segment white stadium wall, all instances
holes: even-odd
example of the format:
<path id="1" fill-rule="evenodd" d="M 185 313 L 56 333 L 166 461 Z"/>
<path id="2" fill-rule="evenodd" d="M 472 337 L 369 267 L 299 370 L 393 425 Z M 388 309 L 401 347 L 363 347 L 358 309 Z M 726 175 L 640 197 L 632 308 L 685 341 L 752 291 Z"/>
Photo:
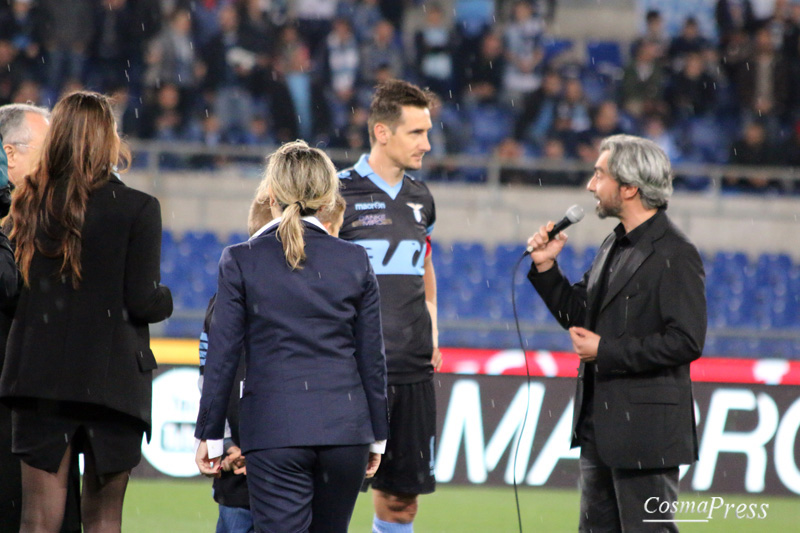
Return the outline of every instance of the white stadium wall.
<path id="1" fill-rule="evenodd" d="M 583 189 L 509 187 L 493 188 L 485 186 L 431 183 L 430 187 L 437 202 L 436 240 L 445 245 L 455 241 L 477 242 L 490 246 L 502 243 L 522 243 L 544 220 L 559 220 L 570 205 L 578 203 L 588 212 L 584 221 L 569 229 L 570 242 L 574 247 L 597 246 L 614 225 L 614 220 L 599 221 L 592 215 L 594 203 L 592 196 Z M 800 197 L 714 195 L 709 193 L 679 193 L 674 195 L 669 208 L 670 215 L 703 252 L 742 251 L 753 257 L 761 253 L 787 253 L 796 261 L 800 260 L 800 249 L 796 239 L 800 226 Z M 164 227 L 179 235 L 192 229 L 213 231 L 223 236 L 245 230 L 247 214 L 258 180 L 233 174 L 183 173 L 162 174 L 154 178 L 145 173 L 130 173 L 123 178 L 132 186 L 154 194 L 161 200 Z"/>

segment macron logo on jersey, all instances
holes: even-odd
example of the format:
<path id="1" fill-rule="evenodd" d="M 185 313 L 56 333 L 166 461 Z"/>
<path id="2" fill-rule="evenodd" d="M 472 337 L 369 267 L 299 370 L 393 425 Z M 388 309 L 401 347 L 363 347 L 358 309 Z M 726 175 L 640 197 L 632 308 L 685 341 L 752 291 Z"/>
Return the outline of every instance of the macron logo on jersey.
<path id="1" fill-rule="evenodd" d="M 413 203 L 407 203 L 406 205 L 413 209 L 415 219 L 417 223 L 422 223 L 422 218 L 421 209 L 424 207 L 423 204 Z"/>
<path id="2" fill-rule="evenodd" d="M 386 205 L 385 202 L 379 201 L 373 201 L 375 202 L 355 203 L 354 207 L 356 211 L 365 210 L 386 209 Z"/>

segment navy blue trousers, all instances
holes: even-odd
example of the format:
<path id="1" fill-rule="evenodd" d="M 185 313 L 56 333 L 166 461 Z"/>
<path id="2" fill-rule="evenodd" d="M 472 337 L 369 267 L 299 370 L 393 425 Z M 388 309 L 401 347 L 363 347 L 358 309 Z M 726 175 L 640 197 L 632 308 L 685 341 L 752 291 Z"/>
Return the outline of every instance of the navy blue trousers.
<path id="1" fill-rule="evenodd" d="M 346 533 L 365 472 L 368 456 L 369 444 L 351 446 L 332 446 L 281 448 L 250 451 L 246 454 L 248 487 L 250 494 L 250 507 L 256 532 L 261 533 L 294 533 L 307 532 Z"/>

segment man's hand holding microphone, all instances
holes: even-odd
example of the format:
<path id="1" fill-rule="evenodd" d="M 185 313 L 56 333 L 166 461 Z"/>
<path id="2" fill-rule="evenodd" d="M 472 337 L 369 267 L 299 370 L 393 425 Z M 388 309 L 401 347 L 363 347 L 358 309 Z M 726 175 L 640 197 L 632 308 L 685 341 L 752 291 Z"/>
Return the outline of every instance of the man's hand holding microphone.
<path id="1" fill-rule="evenodd" d="M 526 253 L 530 254 L 532 260 L 538 272 L 544 272 L 553 267 L 556 258 L 563 248 L 567 240 L 567 235 L 563 233 L 564 229 L 575 223 L 579 222 L 584 216 L 584 210 L 577 204 L 570 207 L 563 218 L 557 224 L 551 221 L 540 227 L 538 232 L 528 239 Z"/>
<path id="2" fill-rule="evenodd" d="M 566 216 L 557 223 L 551 221 L 540 227 L 538 231 L 528 239 L 526 253 L 530 254 L 532 260 L 538 272 L 544 272 L 552 268 L 558 255 L 563 249 L 568 237 L 562 231 L 572 224 L 581 221 L 585 213 L 579 205 L 574 205 L 567 210 Z M 570 327 L 569 332 L 573 344 L 573 348 L 583 362 L 591 362 L 596 359 L 600 338 L 597 334 L 581 327 Z"/>

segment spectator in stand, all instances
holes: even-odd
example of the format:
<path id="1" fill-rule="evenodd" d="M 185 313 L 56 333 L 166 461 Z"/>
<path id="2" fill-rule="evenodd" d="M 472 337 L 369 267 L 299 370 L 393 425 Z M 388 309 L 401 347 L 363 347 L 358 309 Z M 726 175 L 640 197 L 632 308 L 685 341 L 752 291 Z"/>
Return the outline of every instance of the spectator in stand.
<path id="1" fill-rule="evenodd" d="M 251 81 L 250 77 L 256 65 L 258 52 L 240 31 L 239 15 L 234 5 L 224 5 L 219 12 L 219 32 L 210 40 L 203 53 L 208 72 L 205 81 L 205 87 L 213 92 L 214 111 L 220 119 L 223 130 L 227 133 L 236 134 L 246 130 L 249 119 L 253 113 L 253 99 L 249 89 Z"/>
<path id="2" fill-rule="evenodd" d="M 482 39 L 479 53 L 467 63 L 464 73 L 463 97 L 467 101 L 496 101 L 502 88 L 503 80 L 503 74 L 505 70 L 505 58 L 502 40 L 495 33 L 487 33 Z"/>
<path id="3" fill-rule="evenodd" d="M 290 5 L 291 9 L 290 14 L 296 21 L 299 32 L 310 48 L 311 56 L 315 55 L 323 44 L 332 27 L 332 22 L 337 12 L 337 0 L 294 0 Z"/>
<path id="4" fill-rule="evenodd" d="M 554 130 L 560 134 L 572 133 L 576 134 L 588 130 L 591 126 L 591 121 L 589 105 L 584 93 L 582 83 L 580 79 L 576 77 L 571 77 L 566 80 L 564 84 L 564 91 L 562 96 L 556 105 L 555 116 Z"/>
<path id="5" fill-rule="evenodd" d="M 791 3 L 788 9 L 788 13 L 785 24 L 783 42 L 781 50 L 784 57 L 789 61 L 793 63 L 800 59 L 800 2 L 795 2 Z"/>
<path id="6" fill-rule="evenodd" d="M 322 141 L 327 142 L 330 123 L 330 116 L 327 102 L 322 85 L 314 80 L 311 73 L 311 63 L 308 49 L 300 47 L 295 49 L 288 63 L 285 67 L 285 80 L 297 119 L 300 138 L 305 139 L 311 142 Z"/>
<path id="7" fill-rule="evenodd" d="M 375 26 L 383 19 L 378 0 L 351 0 L 351 6 L 342 8 L 346 17 L 350 20 L 353 27 L 359 43 L 365 43 L 371 41 Z"/>
<path id="8" fill-rule="evenodd" d="M 333 91 L 338 99 L 343 102 L 347 102 L 354 97 L 359 74 L 360 53 L 357 40 L 349 21 L 344 18 L 336 18 L 333 23 L 333 29 L 327 37 L 323 50 L 323 57 L 321 63 L 323 67 L 325 82 Z"/>
<path id="9" fill-rule="evenodd" d="M 38 77 L 41 66 L 41 18 L 37 9 L 32 0 L 12 0 L 11 8 L 8 12 L 0 14 L 0 37 L 9 40 L 18 52 L 21 66 L 26 72 L 28 76 Z"/>
<path id="10" fill-rule="evenodd" d="M 784 27 L 784 35 L 781 51 L 785 61 L 789 68 L 789 87 L 800 87 L 800 2 L 792 2 L 789 7 L 786 23 Z M 800 108 L 800 94 L 796 91 L 790 91 L 788 104 L 796 111 Z"/>
<path id="11" fill-rule="evenodd" d="M 252 79 L 252 87 L 259 101 L 259 113 L 263 113 L 270 119 L 272 133 L 278 143 L 289 142 L 298 138 L 298 123 L 290 92 L 287 86 L 284 73 L 286 62 L 282 55 L 276 55 L 275 59 L 265 66 L 255 69 Z"/>
<path id="12" fill-rule="evenodd" d="M 141 137 L 139 132 L 141 125 L 140 117 L 141 113 L 141 109 L 130 96 L 130 91 L 126 83 L 109 88 L 109 96 L 116 125 L 118 135 L 124 136 Z"/>
<path id="13" fill-rule="evenodd" d="M 659 115 L 651 115 L 644 118 L 643 137 L 652 141 L 662 149 L 671 162 L 682 162 L 683 156 L 677 144 L 675 137 L 668 128 L 663 117 Z"/>
<path id="14" fill-rule="evenodd" d="M 500 183 L 508 185 L 519 185 L 534 184 L 535 182 L 532 171 L 524 168 L 516 168 L 512 165 L 519 163 L 524 158 L 525 154 L 524 146 L 512 138 L 506 138 L 501 141 L 494 150 L 494 154 L 501 162 L 503 166 L 500 171 Z"/>
<path id="15" fill-rule="evenodd" d="M 72 0 L 68 2 L 61 0 L 39 0 L 43 23 L 42 35 L 44 47 L 46 51 L 46 88 L 49 98 L 54 101 L 59 93 L 65 80 L 70 79 L 82 80 L 88 49 L 95 30 L 87 21 L 93 20 L 93 10 L 94 2 L 90 0 Z"/>
<path id="16" fill-rule="evenodd" d="M 607 100 L 600 103 L 594 110 L 592 117 L 592 124 L 590 128 L 578 135 L 578 143 L 576 152 L 580 159 L 585 162 L 591 162 L 598 158 L 597 148 L 602 140 L 609 136 L 624 133 L 620 120 L 618 105 L 613 101 Z"/>
<path id="17" fill-rule="evenodd" d="M 145 59 L 147 67 L 144 78 L 146 87 L 153 88 L 165 84 L 172 84 L 180 88 L 184 92 L 196 87 L 200 74 L 191 32 L 192 28 L 191 15 L 190 10 L 178 8 L 169 15 L 169 22 L 155 38 L 149 44 Z"/>
<path id="18" fill-rule="evenodd" d="M 200 50 L 204 49 L 209 43 L 213 37 L 219 33 L 220 29 L 219 19 L 221 9 L 229 4 L 228 0 L 209 0 L 186 2 L 183 0 L 177 0 L 175 7 L 190 7 L 192 13 L 193 31 L 196 47 Z"/>
<path id="19" fill-rule="evenodd" d="M 25 79 L 16 87 L 12 96 L 12 103 L 18 103 L 22 104 L 29 103 L 37 104 L 43 102 L 41 91 L 41 86 L 35 81 L 31 79 Z"/>
<path id="20" fill-rule="evenodd" d="M 419 66 L 419 72 L 422 76 L 423 84 L 441 96 L 448 96 L 453 89 L 453 56 L 455 48 L 455 37 L 451 25 L 446 22 L 441 5 L 434 3 L 426 7 L 423 27 L 416 32 L 414 40 L 416 60 L 415 64 Z"/>
<path id="21" fill-rule="evenodd" d="M 210 148 L 217 146 L 224 143 L 230 142 L 231 138 L 226 137 L 221 125 L 220 120 L 215 113 L 210 113 L 203 118 L 198 128 L 193 130 L 190 134 L 189 140 L 196 141 L 201 143 Z M 214 170 L 227 161 L 226 156 L 214 154 L 212 149 L 208 153 L 195 155 L 189 158 L 188 163 L 191 168 L 203 170 Z M 237 132 L 232 134 L 242 134 L 242 132 Z"/>
<path id="22" fill-rule="evenodd" d="M 639 118 L 646 114 L 658 111 L 663 111 L 663 101 L 664 77 L 663 68 L 659 60 L 659 45 L 650 41 L 643 41 L 636 50 L 635 57 L 624 70 L 620 93 L 622 105 L 626 111 L 634 117 Z"/>
<path id="23" fill-rule="evenodd" d="M 694 53 L 701 53 L 710 46 L 709 42 L 700 32 L 699 24 L 693 16 L 689 16 L 685 20 L 684 24 L 679 35 L 672 40 L 669 46 L 668 56 L 672 63 L 673 68 L 678 69 L 682 66 L 683 60 L 687 54 Z"/>
<path id="24" fill-rule="evenodd" d="M 143 138 L 168 141 L 186 140 L 189 121 L 187 117 L 185 108 L 178 87 L 172 84 L 164 84 L 146 99 L 141 115 L 142 117 L 140 131 Z"/>
<path id="25" fill-rule="evenodd" d="M 89 67 L 86 76 L 89 85 L 105 93 L 111 87 L 127 82 L 137 89 L 141 84 L 143 73 L 143 52 L 145 39 L 153 35 L 152 29 L 147 27 L 140 18 L 136 3 L 129 0 L 106 0 L 94 6 L 93 21 L 95 31 L 89 46 Z"/>
<path id="26" fill-rule="evenodd" d="M 22 82 L 25 69 L 18 55 L 18 51 L 10 41 L 0 37 L 0 105 L 5 105 L 11 103 L 13 98 L 14 93 L 21 82 Z"/>
<path id="27" fill-rule="evenodd" d="M 742 136 L 731 145 L 730 155 L 728 163 L 732 165 L 743 165 L 757 167 L 769 166 L 778 164 L 780 160 L 774 146 L 770 142 L 767 136 L 767 131 L 764 124 L 758 121 L 750 121 L 745 124 Z M 725 178 L 725 189 L 739 191 L 754 191 L 779 190 L 780 182 L 768 179 L 765 175 L 747 178 L 730 175 Z"/>
<path id="28" fill-rule="evenodd" d="M 747 34 L 751 32 L 755 29 L 757 22 L 753 13 L 752 6 L 749 0 L 718 0 L 715 9 L 715 16 L 719 38 L 720 49 L 725 49 L 729 43 L 734 34 L 741 31 Z"/>
<path id="29" fill-rule="evenodd" d="M 287 64 L 291 59 L 294 53 L 295 49 L 300 48 L 306 49 L 310 55 L 310 51 L 308 45 L 296 27 L 292 25 L 285 25 L 280 31 L 276 52 L 276 59 L 279 64 Z"/>
<path id="30" fill-rule="evenodd" d="M 241 140 L 241 144 L 253 146 L 277 146 L 277 143 L 271 131 L 269 122 L 265 116 L 258 114 L 251 119 L 249 130 Z"/>
<path id="31" fill-rule="evenodd" d="M 781 163 L 783 165 L 796 167 L 800 167 L 800 120 L 797 120 L 793 125 L 792 134 L 787 142 L 781 148 L 780 153 L 782 154 Z M 800 190 L 800 182 L 794 182 L 794 190 L 796 191 Z"/>
<path id="32" fill-rule="evenodd" d="M 563 80 L 559 72 L 554 69 L 549 69 L 544 73 L 542 85 L 535 91 L 526 96 L 523 105 L 523 109 L 515 124 L 515 138 L 520 141 L 539 146 L 550 132 L 556 119 L 556 111 L 562 95 Z"/>
<path id="33" fill-rule="evenodd" d="M 645 16 L 645 32 L 631 44 L 631 57 L 636 56 L 639 47 L 644 43 L 649 43 L 653 45 L 655 55 L 659 60 L 665 57 L 670 44 L 670 38 L 664 30 L 663 18 L 658 10 L 648 10 Z"/>
<path id="34" fill-rule="evenodd" d="M 504 88 L 510 97 L 519 97 L 538 88 L 541 83 L 539 68 L 544 57 L 544 52 L 542 46 L 542 38 L 545 28 L 544 20 L 537 15 L 532 4 L 527 1 L 518 1 L 513 5 L 512 20 L 505 32 L 505 41 L 507 62 L 504 80 Z"/>
<path id="35" fill-rule="evenodd" d="M 672 75 L 666 91 L 666 100 L 674 117 L 680 119 L 690 118 L 704 115 L 714 110 L 718 93 L 715 79 L 705 71 L 704 57 L 697 51 L 691 51 L 686 54 L 680 71 Z"/>
<path id="36" fill-rule="evenodd" d="M 431 148 L 428 157 L 442 157 L 459 153 L 467 143 L 463 133 L 463 126 L 459 119 L 459 114 L 453 110 L 446 108 L 439 96 L 433 95 L 431 99 L 430 113 L 432 126 L 428 133 L 428 138 Z M 450 181 L 454 176 L 458 176 L 459 168 L 448 164 L 426 164 L 425 168 L 419 170 L 424 180 L 433 180 Z"/>
<path id="37" fill-rule="evenodd" d="M 567 155 L 566 148 L 562 140 L 556 137 L 548 137 L 543 144 L 542 160 L 555 166 L 553 170 L 542 170 L 536 171 L 534 178 L 534 184 L 539 184 L 545 186 L 574 186 L 581 185 L 585 180 L 583 173 L 557 169 L 558 164 L 568 160 Z"/>
<path id="38" fill-rule="evenodd" d="M 241 0 L 238 4 L 238 9 L 241 31 L 246 36 L 247 46 L 261 56 L 269 56 L 273 54 L 276 43 L 274 37 L 277 33 L 277 27 L 270 15 L 271 10 L 279 12 L 280 8 L 274 4 L 278 2 L 265 3 L 260 0 Z"/>
<path id="39" fill-rule="evenodd" d="M 353 149 L 368 148 L 369 144 L 368 127 L 368 109 L 361 106 L 357 106 L 350 108 L 347 114 L 347 121 L 341 129 L 339 135 L 332 139 L 331 146 L 337 148 Z"/>
<path id="40" fill-rule="evenodd" d="M 727 39 L 725 47 L 721 49 L 720 53 L 724 60 L 721 66 L 723 69 L 726 77 L 734 86 L 739 70 L 748 68 L 746 64 L 752 54 L 753 44 L 749 35 L 743 30 L 736 30 L 731 33 Z"/>
<path id="41" fill-rule="evenodd" d="M 787 109 L 787 103 L 789 99 L 789 69 L 782 57 L 776 51 L 768 29 L 762 28 L 756 31 L 753 41 L 754 46 L 751 54 L 743 65 L 737 69 L 735 80 L 739 103 L 745 116 L 754 118 L 767 117 L 771 119 L 768 127 L 770 131 L 777 131 L 774 123 L 776 118 L 781 116 Z"/>
<path id="42" fill-rule="evenodd" d="M 402 48 L 396 40 L 395 29 L 389 21 L 383 19 L 375 27 L 373 31 L 372 40 L 361 45 L 361 78 L 366 85 L 373 86 L 377 82 L 375 72 L 381 67 L 389 67 L 394 77 L 401 78 L 403 74 L 404 57 Z"/>

